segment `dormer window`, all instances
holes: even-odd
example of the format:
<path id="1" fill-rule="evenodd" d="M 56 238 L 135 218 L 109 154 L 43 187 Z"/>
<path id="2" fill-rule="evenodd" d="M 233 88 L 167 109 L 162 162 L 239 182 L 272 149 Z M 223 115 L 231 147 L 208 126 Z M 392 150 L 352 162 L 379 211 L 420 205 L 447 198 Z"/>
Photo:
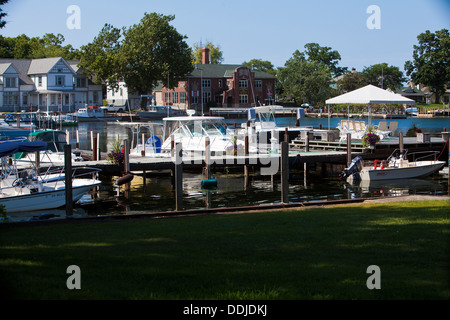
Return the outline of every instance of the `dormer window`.
<path id="1" fill-rule="evenodd" d="M 5 88 L 15 88 L 17 87 L 16 82 L 16 78 L 14 77 L 6 77 L 4 78 L 5 84 Z"/>

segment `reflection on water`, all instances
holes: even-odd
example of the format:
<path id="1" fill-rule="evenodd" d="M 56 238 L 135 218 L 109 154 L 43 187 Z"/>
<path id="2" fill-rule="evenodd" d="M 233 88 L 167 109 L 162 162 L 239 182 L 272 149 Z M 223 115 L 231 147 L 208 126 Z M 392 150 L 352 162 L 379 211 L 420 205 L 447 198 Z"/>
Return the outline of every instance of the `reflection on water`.
<path id="1" fill-rule="evenodd" d="M 170 176 L 147 177 L 145 181 L 142 176 L 135 175 L 128 191 L 125 186 L 115 187 L 113 178 L 104 177 L 101 185 L 95 193 L 85 195 L 75 207 L 75 213 L 79 216 L 86 215 L 90 216 L 170 211 L 175 210 L 175 199 Z M 352 184 L 334 179 L 314 179 L 305 182 L 302 174 L 296 174 L 292 173 L 290 178 L 289 201 L 293 203 L 344 199 L 365 198 L 387 196 L 396 196 L 412 194 L 431 195 L 446 195 L 448 191 L 448 178 L 438 175 L 425 179 L 407 179 L 390 181 L 364 182 Z M 202 178 L 201 174 L 183 173 L 183 204 L 184 210 L 212 208 L 251 206 L 277 204 L 281 202 L 281 186 L 279 177 L 251 175 L 247 183 L 243 175 L 219 173 L 214 175 L 218 182 L 217 188 L 212 190 L 202 190 L 201 185 Z M 48 210 L 44 211 L 10 215 L 14 221 L 26 221 L 30 219 L 39 219 L 39 215 L 46 214 L 53 214 L 65 218 L 65 210 Z"/>
<path id="2" fill-rule="evenodd" d="M 102 177 L 102 184 L 95 194 L 86 194 L 75 208 L 77 215 L 81 216 L 86 215 L 90 216 L 150 212 L 170 211 L 175 210 L 175 200 L 171 177 L 167 176 L 147 177 L 135 176 L 128 192 L 122 185 L 119 191 L 113 186 L 114 182 L 112 178 Z M 295 174 L 293 171 L 290 178 L 289 201 L 295 203 L 309 201 L 317 201 L 403 195 L 412 194 L 441 195 L 448 194 L 448 178 L 437 175 L 431 178 L 407 180 L 383 181 L 372 183 L 349 184 L 335 179 L 313 179 L 305 181 L 302 173 Z M 247 182 L 243 175 L 219 173 L 214 175 L 218 182 L 218 187 L 214 190 L 201 190 L 201 183 L 202 178 L 201 174 L 184 173 L 183 188 L 184 186 L 183 204 L 185 210 L 204 208 L 211 208 L 253 206 L 269 204 L 277 204 L 281 202 L 281 189 L 279 177 L 254 175 L 250 176 Z M 89 143 L 90 131 L 100 132 L 100 149 L 105 152 L 111 148 L 112 143 L 116 138 L 133 140 L 133 134 L 129 128 L 113 123 L 79 123 L 80 149 L 89 149 Z M 399 129 L 405 132 L 414 122 L 418 127 L 427 128 L 431 131 L 440 132 L 441 128 L 448 127 L 448 118 L 436 119 L 414 119 L 399 119 Z M 26 221 L 30 219 L 65 217 L 65 210 L 48 210 L 44 211 L 10 215 L 14 221 Z M 327 125 L 328 118 L 302 120 L 301 125 Z M 75 128 L 69 128 L 72 146 L 76 143 Z M 336 127 L 340 119 L 332 118 L 332 127 Z M 281 124 L 290 124 L 289 119 L 280 119 Z"/>

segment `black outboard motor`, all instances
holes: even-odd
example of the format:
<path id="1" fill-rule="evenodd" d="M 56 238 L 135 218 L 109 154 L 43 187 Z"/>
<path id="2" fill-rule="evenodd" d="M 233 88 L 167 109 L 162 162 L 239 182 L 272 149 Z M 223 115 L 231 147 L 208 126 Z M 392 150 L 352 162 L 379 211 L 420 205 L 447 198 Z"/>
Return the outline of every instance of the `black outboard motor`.
<path id="1" fill-rule="evenodd" d="M 352 175 L 361 171 L 363 164 L 363 160 L 360 156 L 356 156 L 352 161 L 349 167 L 343 170 L 339 176 L 339 179 L 344 180 L 345 180 L 351 175 Z"/>

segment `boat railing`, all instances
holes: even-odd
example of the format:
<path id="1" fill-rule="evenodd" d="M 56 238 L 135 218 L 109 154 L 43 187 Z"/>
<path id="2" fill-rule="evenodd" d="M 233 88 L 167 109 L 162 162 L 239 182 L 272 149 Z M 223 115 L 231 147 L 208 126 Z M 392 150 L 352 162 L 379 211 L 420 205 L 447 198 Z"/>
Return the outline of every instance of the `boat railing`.
<path id="1" fill-rule="evenodd" d="M 437 161 L 438 154 L 441 152 L 437 151 L 420 151 L 422 152 L 418 152 L 410 153 L 409 156 L 413 158 L 412 159 L 413 162 L 426 160 L 433 161 Z"/>

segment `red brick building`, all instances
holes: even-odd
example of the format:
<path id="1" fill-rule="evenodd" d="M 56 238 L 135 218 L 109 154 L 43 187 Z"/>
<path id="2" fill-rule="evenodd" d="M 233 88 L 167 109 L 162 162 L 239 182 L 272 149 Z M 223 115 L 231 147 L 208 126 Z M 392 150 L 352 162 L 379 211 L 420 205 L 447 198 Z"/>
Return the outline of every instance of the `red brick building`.
<path id="1" fill-rule="evenodd" d="M 159 88 L 154 91 L 156 105 L 178 105 L 182 108 L 200 111 L 205 110 L 210 106 L 229 108 L 243 108 L 258 105 L 266 105 L 273 104 L 275 99 L 275 91 L 276 77 L 268 73 L 250 69 L 246 66 L 240 65 L 209 64 L 209 49 L 203 49 L 202 58 L 204 63 L 196 65 L 192 73 L 186 76 L 185 80 L 179 82 L 175 89 Z"/>

